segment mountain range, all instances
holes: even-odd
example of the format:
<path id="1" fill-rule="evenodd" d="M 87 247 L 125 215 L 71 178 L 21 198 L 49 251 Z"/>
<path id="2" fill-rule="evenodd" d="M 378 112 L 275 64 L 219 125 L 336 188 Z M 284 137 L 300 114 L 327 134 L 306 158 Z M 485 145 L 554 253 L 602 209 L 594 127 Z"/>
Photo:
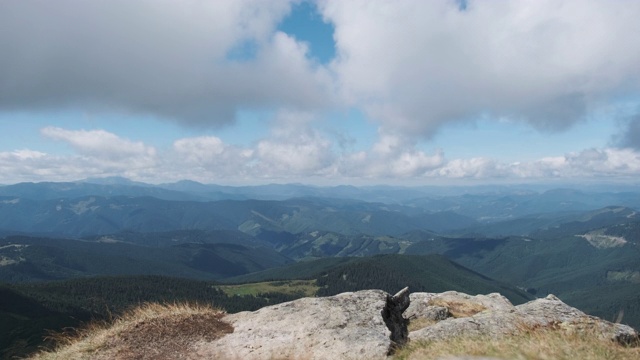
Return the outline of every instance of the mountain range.
<path id="1" fill-rule="evenodd" d="M 28 183 L 0 186 L 0 282 L 13 286 L 109 276 L 164 276 L 231 283 L 303 279 L 317 283 L 319 295 L 378 286 L 390 292 L 406 285 L 425 291 L 459 290 L 465 292 L 499 291 L 516 302 L 553 293 L 571 305 L 598 316 L 640 327 L 640 188 L 585 189 L 508 187 L 446 188 L 356 187 L 350 186 L 320 187 L 295 184 L 234 187 L 202 184 L 189 181 L 156 185 L 133 182 L 119 177 L 66 183 Z M 424 264 L 431 264 L 433 272 L 425 269 Z"/>

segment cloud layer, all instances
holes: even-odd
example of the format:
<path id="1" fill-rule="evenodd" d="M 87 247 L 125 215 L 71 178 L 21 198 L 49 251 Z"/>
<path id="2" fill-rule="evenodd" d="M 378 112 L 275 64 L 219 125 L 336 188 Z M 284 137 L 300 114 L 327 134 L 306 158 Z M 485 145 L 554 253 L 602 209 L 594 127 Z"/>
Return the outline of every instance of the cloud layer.
<path id="1" fill-rule="evenodd" d="M 386 137 L 365 151 L 344 152 L 337 145 L 338 139 L 312 129 L 276 131 L 251 147 L 240 147 L 227 144 L 215 136 L 203 136 L 178 139 L 169 148 L 157 149 L 138 141 L 128 140 L 103 130 L 79 131 L 50 127 L 42 129 L 43 136 L 69 145 L 73 150 L 73 154 L 61 156 L 28 149 L 0 153 L 0 182 L 40 181 L 70 181 L 88 177 L 118 175 L 154 183 L 191 179 L 207 183 L 215 182 L 228 183 L 264 181 L 288 182 L 293 181 L 305 181 L 322 184 L 353 182 L 402 182 L 406 180 L 430 182 L 440 179 L 469 179 L 489 182 L 498 180 L 521 181 L 597 178 L 604 180 L 635 179 L 640 171 L 640 154 L 631 148 L 619 149 L 614 148 L 592 149 L 526 162 L 507 163 L 485 158 L 447 159 L 442 149 L 430 154 L 417 149 L 413 144 L 401 142 L 399 138 Z"/>
<path id="2" fill-rule="evenodd" d="M 3 50 L 0 62 L 0 110 L 47 110 L 71 107 L 81 107 L 107 111 L 119 111 L 150 114 L 188 124 L 211 125 L 231 123 L 238 108 L 290 106 L 311 109 L 321 107 L 330 101 L 327 90 L 330 86 L 327 73 L 307 59 L 305 46 L 285 34 L 275 30 L 277 24 L 290 10 L 290 1 L 230 0 L 210 1 L 130 0 L 60 0 L 53 3 L 46 0 L 25 0 L 0 2 L 0 44 Z M 256 51 L 240 58 L 230 56 L 236 49 L 251 45 Z"/>
<path id="3" fill-rule="evenodd" d="M 449 0 L 415 1 L 358 0 L 354 1 L 328 0 L 320 2 L 324 16 L 335 24 L 335 36 L 338 55 L 332 66 L 339 80 L 343 96 L 357 106 L 362 106 L 388 130 L 431 136 L 442 124 L 468 119 L 483 114 L 526 122 L 543 131 L 563 130 L 586 117 L 588 112 L 621 93 L 640 95 L 640 37 L 634 35 L 639 31 L 640 2 L 607 2 L 592 0 L 467 1 L 466 9 L 460 9 L 457 2 Z"/>
<path id="4" fill-rule="evenodd" d="M 363 109 L 387 131 L 429 137 L 442 125 L 487 114 L 526 122 L 544 131 L 564 130 L 585 117 L 589 111 L 621 93 L 640 95 L 640 24 L 640 2 L 584 0 L 467 1 L 465 10 L 455 1 L 320 0 L 318 6 L 325 20 L 333 24 L 337 56 L 327 68 L 308 59 L 307 45 L 277 30 L 277 24 L 291 11 L 291 1 L 230 0 L 204 1 L 139 0 L 83 0 L 20 0 L 0 3 L 0 43 L 4 51 L 0 62 L 0 110 L 50 109 L 79 106 L 114 111 L 142 112 L 190 124 L 223 124 L 232 122 L 238 108 L 268 108 L 315 109 L 342 104 Z"/>
<path id="5" fill-rule="evenodd" d="M 211 134 L 175 140 L 171 147 L 161 149 L 99 129 L 71 130 L 54 125 L 42 128 L 41 136 L 67 145 L 73 155 L 51 154 L 31 148 L 0 152 L 0 170 L 8 177 L 0 182 L 36 179 L 67 179 L 114 174 L 150 181 L 190 178 L 202 181 L 266 179 L 302 180 L 309 179 L 368 180 L 441 178 L 518 179 L 528 178 L 629 177 L 640 172 L 640 109 L 628 117 L 613 147 L 585 149 L 533 161 L 508 163 L 485 157 L 448 159 L 446 149 L 422 150 L 442 127 L 478 119 L 525 123 L 542 132 L 566 131 L 580 121 L 599 121 L 593 117 L 604 108 L 615 108 L 618 102 L 640 102 L 640 2 L 585 0 L 541 0 L 467 1 L 463 10 L 457 1 L 317 0 L 317 7 L 324 20 L 334 26 L 336 57 L 327 64 L 319 64 L 308 55 L 308 44 L 278 30 L 278 25 L 290 12 L 296 0 L 138 0 L 18 0 L 0 1 L 0 111 L 41 112 L 66 109 L 125 114 L 132 119 L 141 114 L 191 127 L 232 125 L 239 110 L 276 114 L 269 131 L 251 145 L 237 146 Z M 372 146 L 355 151 L 343 146 L 345 138 L 324 129 L 327 113 L 345 111 L 363 112 L 379 133 Z"/>

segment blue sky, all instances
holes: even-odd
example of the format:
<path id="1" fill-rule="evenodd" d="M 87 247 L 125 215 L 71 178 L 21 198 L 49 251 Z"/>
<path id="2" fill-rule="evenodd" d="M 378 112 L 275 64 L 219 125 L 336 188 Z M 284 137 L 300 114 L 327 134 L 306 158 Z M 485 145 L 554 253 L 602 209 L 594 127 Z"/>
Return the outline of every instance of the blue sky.
<path id="1" fill-rule="evenodd" d="M 0 3 L 0 42 L 5 50 L 0 61 L 0 184 L 28 181 L 72 181 L 90 177 L 119 176 L 154 183 L 191 179 L 205 183 L 246 184 L 298 182 L 316 184 L 392 184 L 401 185 L 563 182 L 636 182 L 640 171 L 640 74 L 639 3 L 586 0 L 476 1 L 400 1 L 373 0 L 269 1 L 102 1 L 59 0 L 53 8 L 38 0 L 14 0 Z"/>

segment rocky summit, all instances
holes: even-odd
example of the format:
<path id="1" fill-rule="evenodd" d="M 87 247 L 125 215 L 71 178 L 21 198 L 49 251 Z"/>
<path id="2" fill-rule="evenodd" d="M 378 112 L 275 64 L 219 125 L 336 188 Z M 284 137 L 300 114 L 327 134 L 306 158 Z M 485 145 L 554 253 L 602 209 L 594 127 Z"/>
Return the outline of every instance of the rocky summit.
<path id="1" fill-rule="evenodd" d="M 473 296 L 457 292 L 446 292 L 441 294 L 423 293 L 411 294 L 412 303 L 405 315 L 414 321 L 422 319 L 431 320 L 428 325 L 410 332 L 410 340 L 439 340 L 459 336 L 481 336 L 486 335 L 496 337 L 512 335 L 538 328 L 549 328 L 565 331 L 594 331 L 600 337 L 624 344 L 637 343 L 639 334 L 632 328 L 626 325 L 609 322 L 587 314 L 566 304 L 553 295 L 531 301 L 522 305 L 514 306 L 505 298 L 498 293 Z"/>
<path id="2" fill-rule="evenodd" d="M 227 322 L 234 328 L 233 332 L 211 342 L 201 341 L 195 344 L 189 358 L 278 359 L 282 358 L 299 359 L 384 359 L 408 341 L 423 340 L 435 340 L 459 336 L 500 336 L 513 335 L 535 328 L 552 328 L 561 331 L 595 330 L 598 336 L 625 344 L 638 342 L 638 333 L 631 327 L 606 321 L 586 314 L 566 304 L 552 295 L 517 306 L 512 305 L 506 298 L 497 293 L 473 296 L 457 292 L 433 293 L 411 293 L 405 288 L 393 296 L 379 290 L 368 290 L 321 298 L 307 298 L 263 308 L 257 311 L 227 315 L 222 320 Z"/>
<path id="3" fill-rule="evenodd" d="M 284 358 L 299 359 L 381 359 L 386 357 L 392 347 L 394 336 L 385 321 L 384 313 L 390 314 L 393 310 L 394 297 L 380 290 L 367 290 L 351 293 L 345 293 L 334 296 L 321 298 L 305 298 L 264 308 L 254 312 L 245 312 L 229 315 L 222 319 L 233 326 L 234 332 L 214 342 L 202 342 L 195 345 L 195 358 L 278 359 Z M 399 293 L 403 301 L 408 301 L 408 293 Z M 401 312 L 395 316 L 402 318 Z M 385 317 L 394 321 L 392 316 Z"/>
<path id="4" fill-rule="evenodd" d="M 610 322 L 588 315 L 566 304 L 552 295 L 515 306 L 506 298 L 498 293 L 474 296 L 452 291 L 440 293 L 410 293 L 406 287 L 393 296 L 381 290 L 368 290 L 344 293 L 335 296 L 304 298 L 263 308 L 256 311 L 231 314 L 209 307 L 148 304 L 117 320 L 108 327 L 98 326 L 53 352 L 41 352 L 32 359 L 138 359 L 142 360 L 199 359 L 386 359 L 407 346 L 409 352 L 413 345 L 445 343 L 436 349 L 445 349 L 457 340 L 481 339 L 502 340 L 524 339 L 538 331 L 577 337 L 590 343 L 598 343 L 629 351 L 625 359 L 637 359 L 638 349 L 614 344 L 639 345 L 638 333 L 629 326 Z M 462 355 L 466 354 L 467 348 L 463 348 Z M 599 355 L 590 359 L 603 358 Z M 417 359 L 425 358 L 418 354 Z"/>

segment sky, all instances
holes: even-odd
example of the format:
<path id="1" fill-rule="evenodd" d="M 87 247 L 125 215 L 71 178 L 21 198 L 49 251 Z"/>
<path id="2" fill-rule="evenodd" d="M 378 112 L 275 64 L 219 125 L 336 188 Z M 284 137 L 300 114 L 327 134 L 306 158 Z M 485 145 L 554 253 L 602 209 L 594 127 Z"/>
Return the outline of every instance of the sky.
<path id="1" fill-rule="evenodd" d="M 150 183 L 167 183 L 185 179 L 208 183 L 238 185 L 270 183 L 423 185 L 564 182 L 595 182 L 640 183 L 640 12 L 640 1 L 562 0 L 325 0 L 311 1 L 289 0 L 0 0 L 0 185 L 29 181 L 73 181 L 88 178 L 119 176 Z"/>

